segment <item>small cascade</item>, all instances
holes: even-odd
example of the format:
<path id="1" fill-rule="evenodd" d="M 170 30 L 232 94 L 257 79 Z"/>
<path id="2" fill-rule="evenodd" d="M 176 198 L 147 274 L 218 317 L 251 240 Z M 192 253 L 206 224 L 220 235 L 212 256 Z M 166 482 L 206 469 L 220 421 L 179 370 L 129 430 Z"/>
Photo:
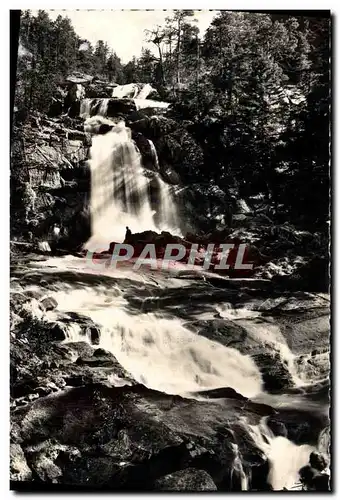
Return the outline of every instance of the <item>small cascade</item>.
<path id="1" fill-rule="evenodd" d="M 156 108 L 165 109 L 169 107 L 170 103 L 148 99 L 144 99 L 136 98 L 134 100 L 136 107 L 137 111 L 141 109 L 150 108 Z"/>
<path id="2" fill-rule="evenodd" d="M 269 462 L 269 472 L 267 480 L 272 487 L 274 491 L 279 491 L 285 489 L 302 489 L 299 476 L 299 472 L 301 468 L 308 464 L 310 453 L 316 449 L 312 446 L 307 444 L 297 445 L 285 437 L 281 436 L 275 436 L 266 424 L 266 417 L 264 417 L 260 424 L 256 426 L 250 425 L 244 420 L 244 425 L 256 444 L 258 448 L 262 450 L 267 457 Z"/>
<path id="3" fill-rule="evenodd" d="M 110 103 L 110 116 L 113 116 L 115 107 L 113 105 L 113 111 L 111 105 L 117 103 L 129 112 L 146 108 L 153 108 L 166 109 L 171 104 L 164 102 L 145 99 L 109 98 L 85 98 L 80 101 L 80 109 L 79 113 L 80 117 L 87 119 L 91 114 L 106 117 L 108 114 L 108 108 Z"/>
<path id="4" fill-rule="evenodd" d="M 108 107 L 109 103 L 109 99 L 107 98 L 96 99 L 96 98 L 91 99 L 87 98 L 80 101 L 80 117 L 85 118 L 85 119 L 90 117 L 93 109 L 97 108 L 93 114 L 100 116 L 105 117 L 107 116 Z"/>
<path id="5" fill-rule="evenodd" d="M 160 170 L 159 161 L 158 159 L 158 155 L 155 147 L 153 142 L 152 141 L 148 139 L 148 140 L 150 147 L 152 157 L 154 164 L 155 169 L 158 171 Z"/>
<path id="6" fill-rule="evenodd" d="M 91 108 L 92 103 L 93 99 L 87 98 L 80 100 L 80 117 L 82 118 L 86 118 L 90 116 Z"/>
<path id="7" fill-rule="evenodd" d="M 106 117 L 107 115 L 108 106 L 109 102 L 109 99 L 101 99 L 101 101 L 97 114 L 101 116 Z"/>
<path id="8" fill-rule="evenodd" d="M 139 99 L 147 99 L 151 92 L 155 91 L 155 89 L 149 84 L 144 84 L 136 97 Z"/>

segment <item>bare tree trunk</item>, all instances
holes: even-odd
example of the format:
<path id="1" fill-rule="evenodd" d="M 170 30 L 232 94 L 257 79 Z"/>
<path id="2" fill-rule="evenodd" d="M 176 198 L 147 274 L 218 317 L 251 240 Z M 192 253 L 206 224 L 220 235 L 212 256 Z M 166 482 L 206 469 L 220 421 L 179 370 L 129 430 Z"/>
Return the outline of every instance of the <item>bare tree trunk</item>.
<path id="1" fill-rule="evenodd" d="M 180 58 L 181 40 L 181 21 L 182 20 L 178 19 L 178 34 L 177 53 L 177 77 L 176 79 L 178 87 L 180 83 Z"/>

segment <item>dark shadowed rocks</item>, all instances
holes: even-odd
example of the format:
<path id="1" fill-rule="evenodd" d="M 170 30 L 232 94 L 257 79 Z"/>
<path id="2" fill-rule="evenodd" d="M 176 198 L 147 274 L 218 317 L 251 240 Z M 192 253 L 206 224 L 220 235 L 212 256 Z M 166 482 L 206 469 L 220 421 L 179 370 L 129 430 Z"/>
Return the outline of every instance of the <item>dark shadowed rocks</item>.
<path id="1" fill-rule="evenodd" d="M 146 117 L 128 124 L 131 129 L 136 133 L 140 133 L 146 138 L 152 140 L 157 151 L 159 162 L 161 172 L 165 172 L 165 176 L 171 183 L 178 183 L 179 178 L 177 177 L 175 182 L 173 177 L 166 171 L 170 166 L 180 178 L 187 176 L 194 172 L 203 161 L 203 153 L 201 148 L 190 133 L 179 123 L 166 117 L 158 116 Z"/>

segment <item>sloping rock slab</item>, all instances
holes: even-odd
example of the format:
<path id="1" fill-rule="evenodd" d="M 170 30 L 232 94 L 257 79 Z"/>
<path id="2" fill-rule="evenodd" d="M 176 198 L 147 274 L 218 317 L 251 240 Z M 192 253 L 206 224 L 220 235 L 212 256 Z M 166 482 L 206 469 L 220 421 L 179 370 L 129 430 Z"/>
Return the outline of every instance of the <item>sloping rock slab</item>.
<path id="1" fill-rule="evenodd" d="M 242 400 L 226 399 L 221 402 L 187 400 L 178 396 L 170 396 L 148 389 L 141 385 L 131 387 L 109 388 L 101 384 L 92 385 L 68 390 L 45 397 L 13 412 L 12 422 L 20 428 L 20 439 L 31 470 L 39 482 L 82 487 L 90 485 L 113 490 L 152 490 L 157 479 L 177 471 L 191 467 L 205 470 L 219 489 L 239 489 L 240 478 L 234 466 L 236 447 L 243 458 L 243 469 L 249 474 L 266 463 L 266 459 L 239 422 L 241 414 L 254 424 L 260 421 L 263 406 L 267 415 L 272 409 L 263 405 L 253 405 Z M 266 482 L 265 477 L 261 478 L 262 483 Z"/>

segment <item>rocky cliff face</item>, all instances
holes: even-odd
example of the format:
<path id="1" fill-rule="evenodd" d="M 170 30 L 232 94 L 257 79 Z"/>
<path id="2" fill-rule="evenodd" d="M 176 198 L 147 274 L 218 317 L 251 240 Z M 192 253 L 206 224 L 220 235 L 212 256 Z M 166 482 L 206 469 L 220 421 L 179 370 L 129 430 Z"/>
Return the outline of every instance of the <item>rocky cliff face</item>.
<path id="1" fill-rule="evenodd" d="M 52 119 L 37 114 L 24 124 L 15 127 L 12 147 L 11 174 L 11 197 L 12 233 L 13 237 L 23 236 L 29 239 L 35 238 L 47 240 L 50 244 L 79 245 L 88 238 L 88 230 L 86 224 L 90 176 L 86 162 L 91 144 L 91 139 L 83 130 L 83 124 L 81 120 L 73 120 L 66 116 Z M 72 230 L 73 226 L 78 228 L 77 239 L 73 234 Z"/>

